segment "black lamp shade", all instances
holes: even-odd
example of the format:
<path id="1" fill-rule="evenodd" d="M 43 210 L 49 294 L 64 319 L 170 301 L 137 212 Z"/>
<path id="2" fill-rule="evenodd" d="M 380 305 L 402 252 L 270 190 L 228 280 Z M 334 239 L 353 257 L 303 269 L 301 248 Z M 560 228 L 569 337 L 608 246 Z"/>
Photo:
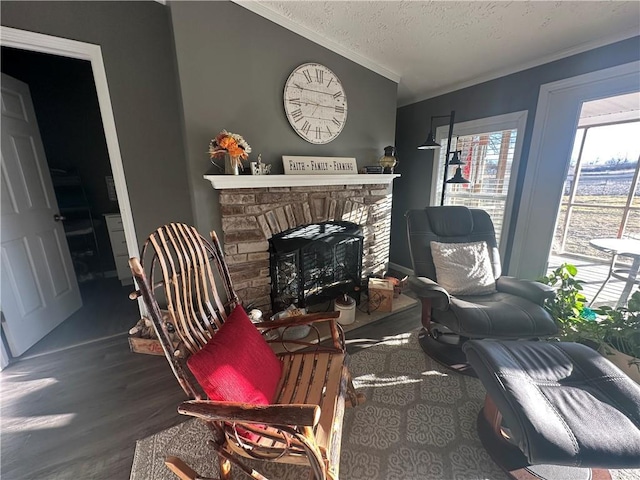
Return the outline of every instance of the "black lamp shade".
<path id="1" fill-rule="evenodd" d="M 448 163 L 450 165 L 462 165 L 466 162 L 461 161 L 459 154 L 461 154 L 461 150 L 460 150 L 453 152 L 453 155 L 451 159 Z"/>
<path id="2" fill-rule="evenodd" d="M 453 177 L 447 180 L 446 179 L 446 183 L 453 184 L 465 184 L 472 183 L 467 179 L 462 176 L 462 174 L 461 167 L 457 167 L 457 168 Z"/>
<path id="3" fill-rule="evenodd" d="M 424 143 L 422 144 L 417 147 L 419 149 L 433 149 L 441 147 L 441 145 L 434 140 L 433 133 L 429 132 L 428 136 Z"/>

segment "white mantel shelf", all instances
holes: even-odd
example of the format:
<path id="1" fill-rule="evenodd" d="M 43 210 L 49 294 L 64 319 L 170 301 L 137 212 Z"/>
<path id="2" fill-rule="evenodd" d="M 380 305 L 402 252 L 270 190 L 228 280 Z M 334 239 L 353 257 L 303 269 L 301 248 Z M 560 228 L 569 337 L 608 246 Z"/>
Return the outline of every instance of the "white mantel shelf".
<path id="1" fill-rule="evenodd" d="M 285 187 L 337 185 L 390 184 L 395 178 L 400 177 L 400 174 L 352 174 L 348 175 L 236 175 L 203 175 L 205 179 L 210 181 L 214 189 L 233 189 L 252 188 Z"/>

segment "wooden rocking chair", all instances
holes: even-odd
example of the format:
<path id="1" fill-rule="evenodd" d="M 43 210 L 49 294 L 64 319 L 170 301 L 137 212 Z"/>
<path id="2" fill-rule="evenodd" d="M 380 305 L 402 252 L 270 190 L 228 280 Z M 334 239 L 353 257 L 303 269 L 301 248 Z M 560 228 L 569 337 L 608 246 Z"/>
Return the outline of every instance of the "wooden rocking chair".
<path id="1" fill-rule="evenodd" d="M 332 346 L 320 346 L 320 333 L 314 342 L 295 341 L 302 350 L 293 352 L 282 336 L 270 342 L 282 342 L 284 352 L 277 355 L 282 368 L 274 399 L 267 405 L 215 400 L 210 400 L 187 366 L 188 359 L 202 350 L 218 333 L 240 301 L 234 290 L 219 242 L 213 231 L 211 244 L 191 226 L 173 223 L 159 228 L 145 241 L 140 259 L 130 258 L 130 266 L 139 289 L 131 295 L 132 299 L 142 297 L 167 359 L 180 385 L 190 399 L 177 406 L 179 413 L 199 418 L 209 427 L 213 437 L 209 442 L 218 455 L 221 480 L 231 479 L 231 463 L 250 478 L 261 479 L 266 478 L 242 461 L 242 457 L 311 466 L 311 477 L 317 480 L 338 479 L 342 423 L 345 403 L 355 406 L 365 399 L 355 393 L 347 366 L 348 360 L 342 330 L 336 321 L 337 312 L 303 315 L 255 325 L 266 339 L 265 332 L 282 332 L 282 327 L 309 325 L 318 333 L 316 322 L 329 322 Z M 178 458 L 167 457 L 167 466 L 181 479 L 203 478 Z M 161 311 L 160 303 L 165 304 L 169 320 Z"/>

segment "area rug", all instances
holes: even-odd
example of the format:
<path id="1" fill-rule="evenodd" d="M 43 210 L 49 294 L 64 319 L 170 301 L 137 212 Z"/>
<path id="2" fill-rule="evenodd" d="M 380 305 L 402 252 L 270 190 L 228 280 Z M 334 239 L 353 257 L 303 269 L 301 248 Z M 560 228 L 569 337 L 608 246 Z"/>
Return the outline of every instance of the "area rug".
<path id="1" fill-rule="evenodd" d="M 367 396 L 367 403 L 346 411 L 343 430 L 340 478 L 350 480 L 502 480 L 508 478 L 490 458 L 480 443 L 476 430 L 476 417 L 482 406 L 485 392 L 477 379 L 452 372 L 431 360 L 419 347 L 417 331 L 388 338 L 353 355 L 351 359 L 351 368 L 356 388 Z M 166 455 L 178 456 L 202 475 L 217 477 L 217 457 L 205 441 L 209 436 L 206 427 L 196 420 L 191 420 L 137 442 L 130 480 L 172 480 L 176 478 L 163 464 Z M 309 470 L 303 467 L 246 461 L 268 478 L 284 480 L 307 479 Z M 612 471 L 614 480 L 640 480 L 640 470 Z M 233 478 L 246 478 L 237 471 Z"/>

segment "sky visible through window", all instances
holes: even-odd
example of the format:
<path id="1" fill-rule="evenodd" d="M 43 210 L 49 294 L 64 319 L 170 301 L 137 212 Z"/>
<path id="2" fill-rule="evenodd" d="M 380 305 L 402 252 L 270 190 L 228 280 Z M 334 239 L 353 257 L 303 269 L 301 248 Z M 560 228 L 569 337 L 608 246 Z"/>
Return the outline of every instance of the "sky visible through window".
<path id="1" fill-rule="evenodd" d="M 626 159 L 629 163 L 634 164 L 637 162 L 640 154 L 640 120 L 635 122 L 629 123 L 596 127 L 589 127 L 583 155 L 583 165 L 605 164 L 610 160 Z M 580 128 L 576 134 L 576 140 L 571 159 L 573 165 L 577 159 L 580 143 L 584 130 Z"/>

